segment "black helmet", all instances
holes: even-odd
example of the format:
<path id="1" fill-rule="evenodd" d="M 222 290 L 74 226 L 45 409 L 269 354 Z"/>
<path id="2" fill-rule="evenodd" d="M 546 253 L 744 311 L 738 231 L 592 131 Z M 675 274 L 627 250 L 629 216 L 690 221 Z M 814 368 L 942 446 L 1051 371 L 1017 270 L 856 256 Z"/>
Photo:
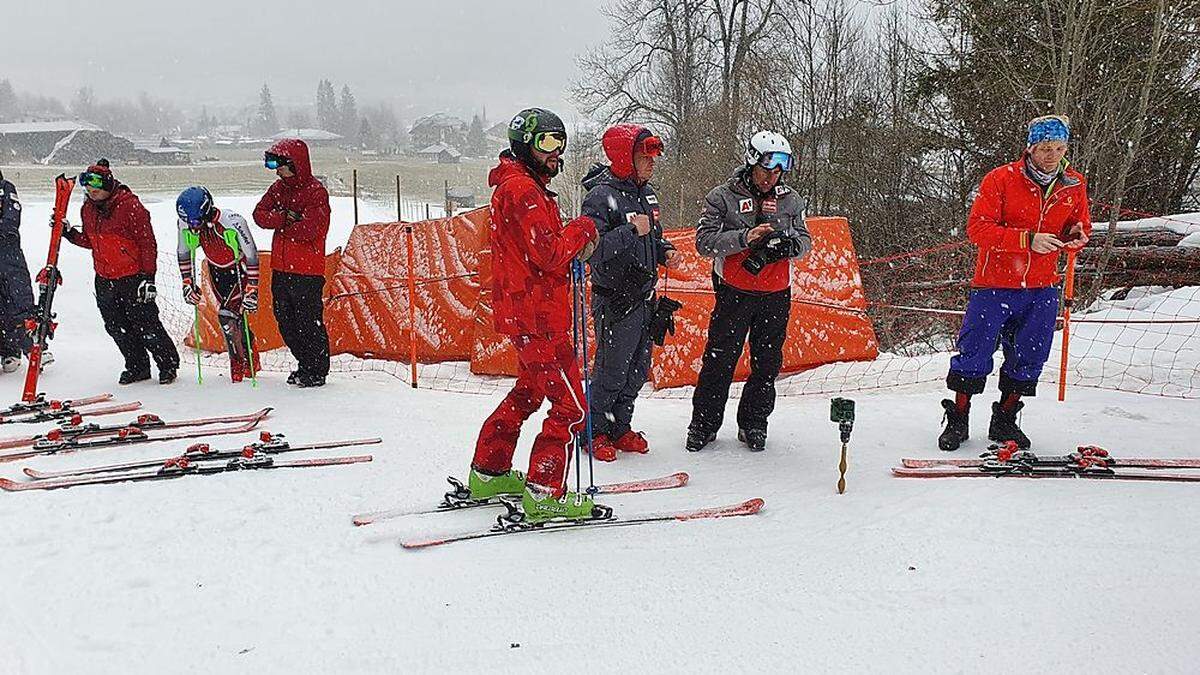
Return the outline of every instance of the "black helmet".
<path id="1" fill-rule="evenodd" d="M 518 113 L 511 121 L 508 131 L 510 146 L 514 153 L 519 153 L 519 149 L 523 148 L 527 150 L 533 143 L 537 134 L 551 132 L 557 132 L 566 135 L 566 129 L 561 119 L 554 112 L 541 108 L 528 108 Z"/>

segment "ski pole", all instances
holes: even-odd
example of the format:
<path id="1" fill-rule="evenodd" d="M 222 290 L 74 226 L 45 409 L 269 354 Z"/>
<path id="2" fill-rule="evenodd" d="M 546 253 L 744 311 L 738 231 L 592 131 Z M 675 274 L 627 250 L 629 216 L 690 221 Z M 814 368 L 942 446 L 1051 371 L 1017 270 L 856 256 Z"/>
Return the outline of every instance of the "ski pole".
<path id="1" fill-rule="evenodd" d="M 579 359 L 579 326 L 580 304 L 577 283 L 576 267 L 579 261 L 572 259 L 571 268 L 572 314 L 572 332 L 573 352 L 574 358 Z M 577 495 L 582 489 L 580 464 L 581 466 L 581 452 L 583 440 L 579 431 L 573 433 L 575 444 L 575 460 Z"/>
<path id="2" fill-rule="evenodd" d="M 588 363 L 587 333 L 588 323 L 588 306 L 586 294 L 586 274 L 584 264 L 581 260 L 577 268 L 578 283 L 581 309 L 580 313 L 582 353 L 583 362 L 582 375 L 585 393 L 585 432 L 587 436 L 587 443 L 589 478 L 588 494 L 594 495 L 598 492 L 594 479 L 594 462 L 593 451 L 591 402 L 590 389 L 590 371 Z"/>
<path id="3" fill-rule="evenodd" d="M 199 245 L 199 236 L 188 229 L 184 229 L 182 233 L 185 245 L 189 251 L 193 280 L 198 294 L 200 290 L 199 282 L 200 278 L 196 270 L 196 251 Z M 200 321 L 198 303 L 194 308 L 193 337 L 197 368 L 197 381 L 201 386 L 203 382 L 202 373 L 200 331 L 199 326 Z"/>
<path id="4" fill-rule="evenodd" d="M 1063 326 L 1059 375 L 1058 398 L 1060 402 L 1065 400 L 1067 368 L 1068 364 L 1071 312 L 1073 303 L 1076 251 L 1067 251 L 1066 273 L 1063 296 Z"/>

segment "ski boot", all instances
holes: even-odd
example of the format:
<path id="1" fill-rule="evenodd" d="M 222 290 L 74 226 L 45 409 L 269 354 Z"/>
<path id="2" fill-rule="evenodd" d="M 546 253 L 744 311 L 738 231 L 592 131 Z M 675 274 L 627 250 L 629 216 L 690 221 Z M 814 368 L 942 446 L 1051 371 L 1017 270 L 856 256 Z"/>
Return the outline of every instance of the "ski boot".
<path id="1" fill-rule="evenodd" d="M 151 375 L 149 370 L 136 372 L 126 370 L 121 373 L 118 384 L 125 385 L 150 379 Z"/>
<path id="2" fill-rule="evenodd" d="M 765 429 L 739 429 L 738 434 L 738 440 L 746 444 L 752 452 L 762 452 L 765 448 L 767 433 Z"/>
<path id="3" fill-rule="evenodd" d="M 300 370 L 298 369 L 291 372 L 286 381 L 288 385 L 297 385 L 298 381 L 302 374 Z"/>
<path id="4" fill-rule="evenodd" d="M 0 369 L 5 373 L 9 373 L 17 371 L 21 365 L 21 356 L 5 356 L 0 363 Z"/>
<path id="5" fill-rule="evenodd" d="M 711 442 L 716 438 L 716 433 L 689 428 L 685 447 L 688 452 L 698 452 Z"/>
<path id="6" fill-rule="evenodd" d="M 521 509 L 515 517 L 512 512 L 498 517 L 498 525 L 513 524 L 520 526 L 536 526 L 553 520 L 570 521 L 582 521 L 606 519 L 613 517 L 610 507 L 595 504 L 591 496 L 566 491 L 561 498 L 555 498 L 552 493 L 527 485 L 522 496 Z"/>
<path id="7" fill-rule="evenodd" d="M 613 443 L 614 447 L 621 451 L 642 454 L 648 453 L 649 449 L 648 444 L 642 433 L 628 430 Z"/>
<path id="8" fill-rule="evenodd" d="M 503 495 L 520 496 L 525 488 L 525 473 L 514 470 L 499 475 L 490 475 L 471 468 L 468 479 L 467 497 L 470 501 L 479 502 L 485 502 Z M 451 493 L 446 493 L 448 499 Z"/>
<path id="9" fill-rule="evenodd" d="M 959 413 L 955 401 L 948 399 L 942 399 L 941 404 L 944 409 L 944 415 L 945 427 L 937 440 L 939 448 L 944 451 L 956 451 L 961 444 L 969 438 L 969 405 L 966 411 Z"/>
<path id="10" fill-rule="evenodd" d="M 160 368 L 159 373 L 159 384 L 169 384 L 175 381 L 177 377 L 177 368 L 172 367 L 170 368 Z"/>
<path id="11" fill-rule="evenodd" d="M 592 438 L 591 449 L 591 456 L 598 461 L 607 462 L 615 461 L 617 457 L 617 449 L 606 434 L 598 434 Z"/>
<path id="12" fill-rule="evenodd" d="M 1000 402 L 993 402 L 992 407 L 992 415 L 989 426 L 989 439 L 1001 443 L 1008 441 L 1013 441 L 1022 449 L 1028 449 L 1031 444 L 1030 440 L 1022 431 L 1017 422 L 1017 416 L 1024 406 L 1024 402 L 1017 402 L 1014 408 L 1010 411 L 1003 411 Z"/>

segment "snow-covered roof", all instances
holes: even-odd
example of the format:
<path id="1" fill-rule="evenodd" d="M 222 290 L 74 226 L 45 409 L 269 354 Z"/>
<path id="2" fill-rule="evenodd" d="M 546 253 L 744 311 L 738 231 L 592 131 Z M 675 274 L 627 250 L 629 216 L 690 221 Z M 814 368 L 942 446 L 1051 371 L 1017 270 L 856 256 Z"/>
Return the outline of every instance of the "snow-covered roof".
<path id="1" fill-rule="evenodd" d="M 287 138 L 296 138 L 306 141 L 335 141 L 344 138 L 341 135 L 321 129 L 295 129 L 285 129 L 270 137 L 275 140 L 279 140 Z"/>
<path id="2" fill-rule="evenodd" d="M 19 134 L 59 132 L 66 133 L 83 130 L 90 131 L 102 131 L 101 128 L 84 121 L 74 120 L 57 120 L 52 121 L 18 122 L 0 124 L 0 134 Z"/>
<path id="3" fill-rule="evenodd" d="M 135 146 L 135 150 L 152 154 L 165 154 L 188 153 L 189 151 L 174 147 L 170 147 L 154 146 L 150 147 L 142 146 Z"/>
<path id="4" fill-rule="evenodd" d="M 410 133 L 420 127 L 426 126 L 441 127 L 466 128 L 468 125 L 465 121 L 455 116 L 439 112 L 419 118 L 413 124 L 410 128 Z"/>
<path id="5" fill-rule="evenodd" d="M 461 156 L 461 153 L 454 148 L 444 143 L 437 143 L 418 151 L 418 154 L 441 154 L 442 152 L 446 152 L 453 156 Z"/>

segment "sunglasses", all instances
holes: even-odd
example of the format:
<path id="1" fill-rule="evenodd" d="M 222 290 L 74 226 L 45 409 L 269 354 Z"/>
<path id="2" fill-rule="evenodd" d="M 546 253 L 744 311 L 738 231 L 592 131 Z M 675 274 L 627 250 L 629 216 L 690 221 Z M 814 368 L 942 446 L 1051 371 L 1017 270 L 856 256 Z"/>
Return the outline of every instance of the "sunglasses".
<path id="1" fill-rule="evenodd" d="M 290 166 L 291 162 L 288 158 L 268 152 L 264 156 L 264 164 L 267 169 L 274 170 L 278 169 L 281 166 Z"/>
<path id="2" fill-rule="evenodd" d="M 564 151 L 567 143 L 567 137 L 565 133 L 561 132 L 541 132 L 534 135 L 532 146 L 539 151 L 545 153 L 552 153 L 556 151 Z"/>
<path id="3" fill-rule="evenodd" d="M 80 174 L 78 179 L 79 184 L 87 188 L 98 189 L 104 189 L 107 181 L 106 177 L 101 174 L 93 172 L 85 172 Z"/>
<path id="4" fill-rule="evenodd" d="M 783 152 L 771 152 L 763 155 L 758 161 L 758 165 L 765 169 L 772 170 L 776 168 L 780 168 L 785 172 L 791 171 L 793 159 L 791 154 Z"/>

